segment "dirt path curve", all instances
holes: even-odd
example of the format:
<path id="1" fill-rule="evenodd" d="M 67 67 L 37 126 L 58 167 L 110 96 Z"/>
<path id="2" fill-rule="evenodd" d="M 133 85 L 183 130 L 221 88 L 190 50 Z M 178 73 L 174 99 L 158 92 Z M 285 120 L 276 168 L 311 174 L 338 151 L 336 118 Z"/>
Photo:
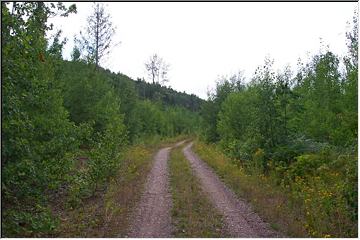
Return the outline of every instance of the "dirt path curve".
<path id="1" fill-rule="evenodd" d="M 238 199 L 232 191 L 226 187 L 208 165 L 201 160 L 191 149 L 193 143 L 189 143 L 183 150 L 185 156 L 189 161 L 196 175 L 199 179 L 203 189 L 209 196 L 211 201 L 224 217 L 224 221 L 229 234 L 233 237 L 239 237 L 243 238 L 252 237 L 281 237 L 281 235 L 272 230 L 268 224 L 264 223 L 258 215 L 252 211 L 250 206 L 242 200 Z"/>
<path id="2" fill-rule="evenodd" d="M 137 206 L 128 236 L 133 237 L 149 238 L 150 237 L 171 237 L 172 228 L 171 223 L 171 214 L 170 212 L 172 199 L 169 188 L 168 160 L 171 147 L 167 147 L 159 150 L 155 156 L 153 166 L 147 178 L 145 185 L 145 189 L 142 195 L 138 206 Z M 184 141 L 176 143 L 175 147 L 181 145 Z"/>

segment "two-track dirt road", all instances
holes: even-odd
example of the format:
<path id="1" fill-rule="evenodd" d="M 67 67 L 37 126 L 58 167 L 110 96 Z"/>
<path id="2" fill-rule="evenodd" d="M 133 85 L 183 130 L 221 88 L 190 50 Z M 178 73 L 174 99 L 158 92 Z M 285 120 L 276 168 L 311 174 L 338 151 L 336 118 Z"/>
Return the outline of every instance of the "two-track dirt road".
<path id="1" fill-rule="evenodd" d="M 233 237 L 281 237 L 281 235 L 270 228 L 257 214 L 252 211 L 250 206 L 245 201 L 238 199 L 234 193 L 222 183 L 218 177 L 191 149 L 192 143 L 189 143 L 183 150 L 185 156 L 189 161 L 193 170 L 195 175 L 199 178 L 203 191 L 206 193 L 213 204 L 223 216 L 227 232 Z M 155 156 L 152 170 L 149 174 L 145 185 L 145 189 L 134 214 L 128 237 L 172 237 L 171 214 L 172 199 L 169 188 L 168 157 L 172 148 L 168 147 L 160 150 Z M 179 142 L 174 147 L 180 146 L 184 142 Z M 193 236 L 197 238 L 202 236 Z"/>

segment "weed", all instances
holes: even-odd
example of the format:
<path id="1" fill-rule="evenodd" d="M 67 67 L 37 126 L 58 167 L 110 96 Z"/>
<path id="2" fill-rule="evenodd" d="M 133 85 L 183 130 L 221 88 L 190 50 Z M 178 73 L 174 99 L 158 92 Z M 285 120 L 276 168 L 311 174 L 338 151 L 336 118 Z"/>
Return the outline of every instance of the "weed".
<path id="1" fill-rule="evenodd" d="M 332 161 L 323 158 L 331 158 L 331 155 L 304 155 L 298 157 L 298 161 L 286 168 L 272 167 L 268 176 L 255 171 L 249 171 L 237 165 L 227 157 L 214 145 L 207 145 L 198 141 L 194 144 L 194 151 L 220 175 L 223 180 L 235 193 L 251 202 L 257 212 L 276 229 L 286 233 L 290 236 L 295 237 L 352 237 L 357 236 L 357 205 L 352 208 L 348 204 L 357 194 L 356 190 L 354 194 L 353 185 L 349 186 L 350 180 L 358 174 L 345 170 L 351 168 L 346 166 L 356 161 L 349 155 L 345 160 L 343 173 L 340 166 L 332 167 L 330 163 L 335 164 L 339 159 Z"/>
<path id="2" fill-rule="evenodd" d="M 194 176 L 189 163 L 184 157 L 179 147 L 172 151 L 170 161 L 170 168 L 171 178 L 170 182 L 173 199 L 172 217 L 173 225 L 175 226 L 174 237 L 223 237 L 227 235 L 223 229 L 222 216 L 217 212 L 207 198 L 207 197 L 200 187 L 198 179 Z"/>

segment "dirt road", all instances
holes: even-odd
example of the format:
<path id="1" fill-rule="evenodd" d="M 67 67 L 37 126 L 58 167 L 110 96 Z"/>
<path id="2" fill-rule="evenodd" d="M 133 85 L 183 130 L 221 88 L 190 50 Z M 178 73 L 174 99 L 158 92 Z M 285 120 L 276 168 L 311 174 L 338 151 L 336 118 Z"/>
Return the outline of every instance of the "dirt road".
<path id="1" fill-rule="evenodd" d="M 129 237 L 140 237 L 144 238 L 155 237 L 171 237 L 172 228 L 171 225 L 171 212 L 170 214 L 172 200 L 169 188 L 169 181 L 168 166 L 167 162 L 169 157 L 170 146 L 162 149 L 156 154 L 151 172 L 150 172 L 145 185 L 145 189 L 135 213 L 133 221 L 130 228 Z M 175 147 L 181 145 L 184 141 L 176 143 Z"/>
<path id="2" fill-rule="evenodd" d="M 281 237 L 279 234 L 272 230 L 268 224 L 264 223 L 260 217 L 256 213 L 252 211 L 250 206 L 245 201 L 238 199 L 234 193 L 224 185 L 218 177 L 207 164 L 202 161 L 197 155 L 193 153 L 191 149 L 193 143 L 189 143 L 183 150 L 184 154 L 189 161 L 196 175 L 199 179 L 203 189 L 208 195 L 211 201 L 218 210 L 223 215 L 227 230 L 232 237 L 239 237 L 243 238 L 252 237 Z"/>

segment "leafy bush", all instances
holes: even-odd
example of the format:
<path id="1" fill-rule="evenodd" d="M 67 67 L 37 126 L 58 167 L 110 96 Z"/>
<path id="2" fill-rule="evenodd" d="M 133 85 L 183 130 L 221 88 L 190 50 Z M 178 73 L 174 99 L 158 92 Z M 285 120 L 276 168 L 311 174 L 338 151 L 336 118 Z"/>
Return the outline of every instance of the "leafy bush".
<path id="1" fill-rule="evenodd" d="M 357 237 L 357 198 L 358 194 L 357 183 L 357 173 L 355 165 L 357 165 L 357 154 L 340 154 L 332 149 L 315 154 L 306 154 L 296 157 L 295 161 L 289 165 L 285 162 L 276 162 L 270 161 L 268 166 L 269 170 L 268 176 L 258 171 L 250 171 L 233 164 L 233 159 L 227 157 L 219 151 L 215 145 L 207 145 L 201 142 L 196 142 L 195 149 L 202 159 L 207 162 L 236 193 L 250 201 L 256 209 L 261 214 L 275 226 L 281 225 L 280 229 L 287 230 L 291 237 Z M 263 149 L 258 149 L 253 156 L 255 161 L 262 162 L 264 155 Z M 255 164 L 250 170 L 257 169 Z"/>
<path id="2" fill-rule="evenodd" d="M 342 174 L 338 169 L 332 169 L 326 164 L 324 164 L 321 156 L 313 155 L 314 156 L 306 155 L 298 158 L 298 162 L 295 166 L 291 166 L 287 174 L 289 178 L 296 177 L 290 182 L 288 186 L 291 190 L 293 201 L 302 201 L 306 222 L 306 228 L 310 236 L 316 237 L 325 236 L 332 236 L 336 237 L 353 236 L 357 235 L 357 228 L 354 224 L 357 216 L 357 199 L 351 198 L 349 199 L 346 193 L 351 185 L 357 185 L 356 180 L 350 183 L 347 177 Z M 351 188 L 351 194 L 357 198 L 357 189 Z"/>
<path id="3" fill-rule="evenodd" d="M 34 208 L 27 211 L 16 209 L 12 209 L 8 211 L 4 212 L 3 218 L 8 222 L 3 225 L 3 230 L 7 235 L 12 236 L 19 236 L 19 235 L 28 237 L 33 236 L 41 236 L 41 234 L 48 234 L 52 232 L 56 228 L 58 221 L 54 219 L 49 209 L 42 206 L 38 204 L 33 207 Z"/>

